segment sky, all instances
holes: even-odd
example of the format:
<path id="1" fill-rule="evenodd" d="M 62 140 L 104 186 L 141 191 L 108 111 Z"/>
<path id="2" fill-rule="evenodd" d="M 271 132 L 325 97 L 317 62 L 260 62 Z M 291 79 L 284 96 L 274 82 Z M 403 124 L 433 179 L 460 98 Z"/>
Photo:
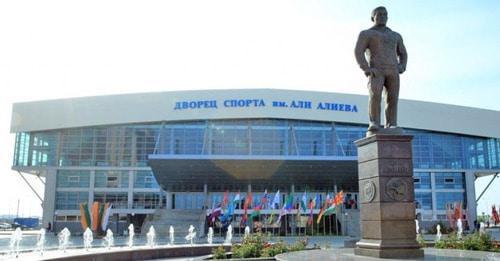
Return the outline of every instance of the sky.
<path id="1" fill-rule="evenodd" d="M 388 26 L 402 35 L 409 55 L 407 70 L 401 77 L 400 98 L 468 106 L 500 111 L 500 53 L 497 49 L 500 44 L 500 1 L 429 1 L 425 0 L 415 1 L 254 0 L 242 1 L 237 0 L 103 1 L 25 1 L 14 1 L 0 1 L 0 143 L 0 173 L 2 181 L 0 185 L 0 214 L 16 214 L 19 201 L 19 215 L 41 215 L 40 202 L 17 173 L 11 170 L 15 136 L 9 132 L 12 107 L 14 102 L 112 94 L 201 89 L 270 88 L 335 92 L 367 95 L 366 80 L 355 61 L 353 51 L 358 32 L 371 26 L 371 10 L 380 5 L 386 6 L 389 14 Z M 479 202 L 478 212 L 490 212 L 491 203 L 500 204 L 500 178 L 497 178 L 490 189 Z M 43 196 L 43 186 L 39 179 L 28 176 L 35 189 Z M 490 178 L 486 177 L 476 180 L 476 194 L 480 193 Z"/>

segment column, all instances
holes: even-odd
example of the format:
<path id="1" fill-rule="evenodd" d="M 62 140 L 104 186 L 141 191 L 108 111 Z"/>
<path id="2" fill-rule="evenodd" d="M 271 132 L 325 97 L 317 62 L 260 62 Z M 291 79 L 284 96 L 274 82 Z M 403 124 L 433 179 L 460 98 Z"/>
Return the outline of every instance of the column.
<path id="1" fill-rule="evenodd" d="M 56 232 L 55 221 L 54 223 L 55 214 L 56 192 L 56 181 L 57 169 L 48 169 L 46 173 L 45 183 L 44 198 L 42 205 L 43 210 L 42 223 L 42 227 L 47 227 L 49 222 L 52 224 L 52 229 Z"/>
<path id="2" fill-rule="evenodd" d="M 292 236 L 295 236 L 296 234 L 295 232 L 296 228 L 296 224 L 295 219 L 296 215 L 292 214 L 291 217 L 290 223 L 291 227 L 291 232 Z M 292 184 L 290 189 L 292 194 L 295 196 L 295 188 L 294 184 Z M 294 210 L 294 207 L 293 208 Z"/>
<path id="3" fill-rule="evenodd" d="M 129 172 L 129 180 L 128 189 L 127 204 L 127 208 L 130 210 L 128 211 L 133 211 L 133 198 L 134 180 L 134 172 L 135 171 L 131 170 Z"/>
<path id="4" fill-rule="evenodd" d="M 433 220 L 437 220 L 437 202 L 436 191 L 435 172 L 430 173 L 431 181 L 432 207 L 432 218 Z"/>
<path id="5" fill-rule="evenodd" d="M 88 202 L 89 208 L 94 200 L 94 196 L 95 178 L 95 170 L 91 170 L 90 172 L 89 185 L 89 189 Z"/>
<path id="6" fill-rule="evenodd" d="M 477 221 L 477 207 L 475 191 L 475 173 L 471 171 L 469 171 L 464 173 L 465 177 L 464 177 L 466 192 L 467 212 L 467 216 L 469 227 L 472 231 L 474 228 L 474 221 Z"/>

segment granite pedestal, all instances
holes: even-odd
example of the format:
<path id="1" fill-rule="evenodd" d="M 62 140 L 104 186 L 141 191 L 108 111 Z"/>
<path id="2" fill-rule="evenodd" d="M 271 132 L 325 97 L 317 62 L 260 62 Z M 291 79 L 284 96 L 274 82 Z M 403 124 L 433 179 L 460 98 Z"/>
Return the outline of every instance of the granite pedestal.
<path id="1" fill-rule="evenodd" d="M 357 244 L 354 254 L 359 255 L 384 258 L 415 258 L 423 256 L 423 252 L 416 240 L 415 213 L 412 155 L 411 135 L 382 135 L 378 134 L 356 141 L 358 152 L 360 207 L 361 239 Z"/>

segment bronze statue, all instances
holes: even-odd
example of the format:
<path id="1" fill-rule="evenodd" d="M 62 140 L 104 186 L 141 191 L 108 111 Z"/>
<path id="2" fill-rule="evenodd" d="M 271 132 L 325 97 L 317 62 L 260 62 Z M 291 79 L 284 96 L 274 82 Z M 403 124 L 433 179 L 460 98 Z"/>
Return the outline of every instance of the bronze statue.
<path id="1" fill-rule="evenodd" d="M 397 127 L 397 107 L 400 81 L 399 80 L 399 74 L 403 73 L 406 69 L 407 59 L 407 53 L 401 35 L 386 27 L 387 17 L 388 19 L 386 7 L 376 7 L 372 12 L 371 19 L 374 23 L 374 26 L 360 33 L 355 48 L 355 56 L 359 65 L 369 79 L 368 87 L 369 91 L 369 124 L 367 136 L 373 135 L 376 133 L 385 133 L 398 134 L 402 133 L 401 129 Z M 384 130 L 380 129 L 381 96 L 384 90 L 385 102 L 385 121 Z"/>

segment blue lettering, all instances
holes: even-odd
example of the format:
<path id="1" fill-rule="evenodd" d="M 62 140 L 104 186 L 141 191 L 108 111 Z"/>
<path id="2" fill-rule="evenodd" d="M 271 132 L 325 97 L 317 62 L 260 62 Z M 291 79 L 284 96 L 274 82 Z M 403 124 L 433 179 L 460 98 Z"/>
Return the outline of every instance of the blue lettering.
<path id="1" fill-rule="evenodd" d="M 357 106 L 355 105 L 353 105 L 352 112 L 358 112 Z"/>
<path id="2" fill-rule="evenodd" d="M 176 102 L 175 105 L 174 110 L 183 109 L 181 107 L 181 103 L 180 102 Z"/>
<path id="3" fill-rule="evenodd" d="M 325 110 L 325 106 L 324 108 L 323 103 L 320 102 L 317 107 L 317 109 L 324 110 Z"/>
<path id="4" fill-rule="evenodd" d="M 287 102 L 279 101 L 273 101 L 272 104 L 273 107 L 287 107 L 289 106 L 285 103 Z"/>

